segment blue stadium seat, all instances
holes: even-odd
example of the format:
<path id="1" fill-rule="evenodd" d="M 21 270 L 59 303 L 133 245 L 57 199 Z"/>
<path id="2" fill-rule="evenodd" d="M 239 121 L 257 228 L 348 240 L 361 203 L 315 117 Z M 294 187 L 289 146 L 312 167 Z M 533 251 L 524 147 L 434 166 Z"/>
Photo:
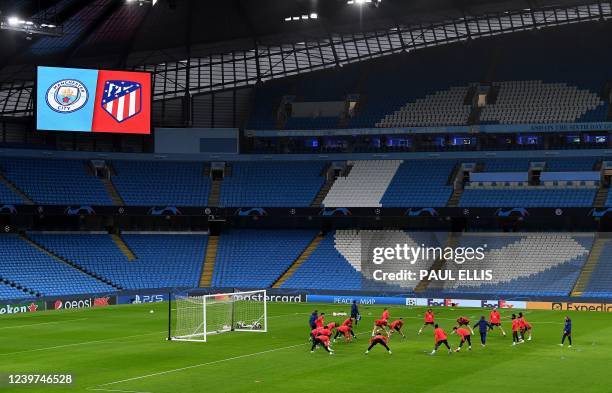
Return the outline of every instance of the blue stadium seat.
<path id="1" fill-rule="evenodd" d="M 312 230 L 249 230 L 235 230 L 225 233 L 220 237 L 212 283 L 213 287 L 234 287 L 265 288 L 271 286 L 289 267 L 305 249 L 317 233 Z"/>

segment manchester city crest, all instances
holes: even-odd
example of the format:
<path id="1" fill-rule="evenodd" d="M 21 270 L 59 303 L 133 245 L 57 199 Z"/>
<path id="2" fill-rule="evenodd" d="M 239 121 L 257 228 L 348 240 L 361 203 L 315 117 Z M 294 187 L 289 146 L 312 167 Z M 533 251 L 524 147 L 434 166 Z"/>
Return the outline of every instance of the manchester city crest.
<path id="1" fill-rule="evenodd" d="M 53 110 L 60 113 L 69 113 L 74 112 L 82 108 L 87 103 L 89 94 L 87 89 L 84 84 L 77 80 L 73 79 L 65 79 L 54 83 L 47 91 L 46 97 L 47 105 Z"/>

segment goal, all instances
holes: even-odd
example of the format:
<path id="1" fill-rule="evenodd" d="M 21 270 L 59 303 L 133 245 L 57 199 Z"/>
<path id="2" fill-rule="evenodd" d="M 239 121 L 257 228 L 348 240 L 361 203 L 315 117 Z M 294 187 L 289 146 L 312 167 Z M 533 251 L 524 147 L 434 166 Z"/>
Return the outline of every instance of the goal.
<path id="1" fill-rule="evenodd" d="M 206 342 L 208 335 L 222 333 L 230 331 L 251 332 L 267 332 L 267 306 L 265 289 L 255 291 L 226 293 L 198 296 L 175 296 L 176 314 L 173 322 L 171 306 L 169 312 L 169 340 L 184 341 Z"/>

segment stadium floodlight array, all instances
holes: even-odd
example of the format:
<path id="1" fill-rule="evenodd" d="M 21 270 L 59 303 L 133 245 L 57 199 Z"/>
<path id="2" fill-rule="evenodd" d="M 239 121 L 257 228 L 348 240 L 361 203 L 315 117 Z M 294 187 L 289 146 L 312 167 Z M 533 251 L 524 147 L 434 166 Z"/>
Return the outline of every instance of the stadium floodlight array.
<path id="1" fill-rule="evenodd" d="M 0 20 L 0 29 L 21 32 L 29 36 L 32 35 L 40 35 L 57 37 L 61 37 L 63 34 L 62 26 L 46 21 L 34 19 L 30 20 L 22 19 L 16 16 L 9 16 Z"/>
<path id="2" fill-rule="evenodd" d="M 257 291 L 226 293 L 198 296 L 175 296 L 176 316 L 173 323 L 172 311 L 169 311 L 169 340 L 180 341 L 206 342 L 209 335 L 223 333 L 231 331 L 244 332 L 267 332 L 267 313 L 266 290 L 255 290 Z"/>

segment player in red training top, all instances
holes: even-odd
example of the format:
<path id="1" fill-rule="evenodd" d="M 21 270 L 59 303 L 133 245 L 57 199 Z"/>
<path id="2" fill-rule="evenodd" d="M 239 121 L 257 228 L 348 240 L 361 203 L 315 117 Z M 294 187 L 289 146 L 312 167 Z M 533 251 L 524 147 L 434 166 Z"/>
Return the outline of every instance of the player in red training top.
<path id="1" fill-rule="evenodd" d="M 389 310 L 386 308 L 384 308 L 381 318 L 383 320 L 384 320 L 388 321 L 390 317 Z"/>
<path id="2" fill-rule="evenodd" d="M 458 327 L 466 327 L 470 330 L 471 334 L 474 334 L 474 330 L 473 332 L 471 325 L 470 327 L 470 322 L 468 318 L 463 316 L 461 316 L 455 321 L 457 321 Z"/>
<path id="3" fill-rule="evenodd" d="M 527 341 L 531 341 L 532 339 L 532 333 L 531 335 L 532 326 L 531 324 L 527 322 L 522 312 L 519 312 L 518 318 L 520 322 L 520 331 L 522 340 L 525 340 L 525 335 L 527 332 L 528 336 Z"/>
<path id="4" fill-rule="evenodd" d="M 447 340 L 447 336 L 443 329 L 441 328 L 436 324 L 434 326 L 434 336 L 435 346 L 430 355 L 434 355 L 439 347 L 443 344 L 447 347 L 449 355 L 453 353 L 449 345 Z"/>
<path id="5" fill-rule="evenodd" d="M 332 355 L 334 351 L 331 349 L 330 344 L 330 340 L 329 336 L 325 335 L 318 335 L 314 338 L 313 343 L 311 349 L 311 353 L 313 353 L 316 347 L 319 346 L 323 347 L 330 355 Z"/>
<path id="6" fill-rule="evenodd" d="M 342 335 L 347 343 L 349 341 L 353 338 L 356 338 L 350 326 L 344 325 L 340 325 L 337 329 L 336 333 L 333 339 L 334 342 L 336 342 L 336 339 Z"/>
<path id="7" fill-rule="evenodd" d="M 519 338 L 520 326 L 520 322 L 517 318 L 515 314 L 512 314 L 511 318 L 512 322 L 512 333 L 513 341 L 512 346 L 516 345 L 517 343 L 521 343 L 525 341 Z"/>
<path id="8" fill-rule="evenodd" d="M 316 327 L 320 328 L 324 328 L 323 327 L 325 323 L 325 313 L 321 313 L 318 317 L 315 322 L 316 326 Z"/>
<path id="9" fill-rule="evenodd" d="M 399 318 L 398 320 L 393 321 L 390 325 L 390 337 L 395 332 L 399 333 L 403 338 L 406 338 L 403 332 L 402 333 L 402 328 L 404 323 L 403 318 Z"/>
<path id="10" fill-rule="evenodd" d="M 422 327 L 420 329 L 418 333 L 419 335 L 422 333 L 423 329 L 429 325 L 434 326 L 434 315 L 432 310 L 430 309 L 428 309 L 425 314 L 424 317 L 424 323 Z"/>
<path id="11" fill-rule="evenodd" d="M 367 355 L 374 346 L 378 344 L 382 346 L 386 349 L 389 354 L 393 354 L 388 345 L 388 337 L 385 330 L 379 329 L 378 329 L 370 340 L 370 344 L 368 348 L 365 353 Z"/>
<path id="12" fill-rule="evenodd" d="M 498 326 L 504 337 L 506 334 L 501 324 L 501 317 L 500 312 L 499 312 L 497 307 L 494 307 L 489 316 L 489 323 L 493 328 Z"/>
<path id="13" fill-rule="evenodd" d="M 380 329 L 384 329 L 385 333 L 389 336 L 388 323 L 388 319 L 389 313 L 387 309 L 385 308 L 382 315 L 382 318 L 380 319 L 375 320 L 375 321 L 372 332 L 372 336 L 374 336 L 377 330 Z"/>
<path id="14" fill-rule="evenodd" d="M 336 322 L 331 322 L 326 325 L 326 329 L 330 330 L 332 333 L 333 335 L 335 329 L 339 326 Z"/>
<path id="15" fill-rule="evenodd" d="M 356 339 L 357 338 L 353 330 L 352 329 L 353 322 L 352 318 L 347 318 L 342 324 L 341 326 L 337 327 L 336 335 L 334 336 L 334 340 L 342 334 L 342 336 L 343 334 L 346 340 L 350 334 L 350 338 Z"/>
<path id="16" fill-rule="evenodd" d="M 455 327 L 453 329 L 453 333 L 459 335 L 461 340 L 459 345 L 456 349 L 456 352 L 459 352 L 465 342 L 467 341 L 468 345 L 468 350 L 472 351 L 471 350 L 471 333 L 467 329 L 460 327 L 459 328 Z"/>

